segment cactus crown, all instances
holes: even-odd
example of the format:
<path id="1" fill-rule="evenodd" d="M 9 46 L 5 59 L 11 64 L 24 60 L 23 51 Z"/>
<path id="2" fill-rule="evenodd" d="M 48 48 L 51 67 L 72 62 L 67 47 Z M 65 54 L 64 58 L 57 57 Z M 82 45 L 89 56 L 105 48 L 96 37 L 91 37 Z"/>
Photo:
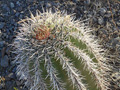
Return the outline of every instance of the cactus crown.
<path id="1" fill-rule="evenodd" d="M 106 59 L 103 57 L 104 53 L 104 51 L 98 43 L 94 35 L 93 36 L 91 32 L 92 30 L 83 22 L 85 21 L 74 20 L 76 19 L 72 15 L 68 15 L 64 12 L 58 12 L 52 13 L 52 12 L 48 10 L 48 11 L 42 13 L 38 11 L 37 10 L 36 15 L 34 18 L 33 14 L 31 14 L 31 18 L 28 18 L 21 23 L 20 31 L 16 37 L 13 44 L 15 47 L 15 52 L 17 55 L 14 62 L 19 64 L 17 68 L 17 75 L 20 76 L 20 79 L 24 79 L 26 80 L 25 85 L 29 87 L 30 89 L 28 90 L 45 90 L 47 89 L 47 85 L 46 85 L 43 77 L 42 76 L 42 71 L 40 67 L 42 62 L 44 61 L 44 65 L 48 74 L 49 77 L 54 90 L 56 89 L 59 90 L 63 90 L 63 84 L 58 76 L 57 70 L 54 67 L 52 62 L 52 58 L 59 60 L 62 67 L 66 72 L 73 85 L 80 90 L 86 90 L 86 86 L 82 81 L 82 76 L 79 71 L 73 65 L 70 58 L 66 57 L 65 52 L 65 48 L 66 48 L 73 52 L 75 56 L 79 59 L 83 61 L 88 70 L 92 73 L 96 80 L 98 86 L 103 90 L 104 90 L 108 87 L 109 83 L 106 83 L 106 79 L 104 77 L 105 71 L 107 68 L 106 64 L 103 64 Z M 89 55 L 89 54 L 74 45 L 75 44 L 71 42 L 71 37 L 78 40 L 79 41 L 86 45 L 87 49 L 91 52 L 92 52 L 98 63 L 93 62 L 92 58 Z"/>

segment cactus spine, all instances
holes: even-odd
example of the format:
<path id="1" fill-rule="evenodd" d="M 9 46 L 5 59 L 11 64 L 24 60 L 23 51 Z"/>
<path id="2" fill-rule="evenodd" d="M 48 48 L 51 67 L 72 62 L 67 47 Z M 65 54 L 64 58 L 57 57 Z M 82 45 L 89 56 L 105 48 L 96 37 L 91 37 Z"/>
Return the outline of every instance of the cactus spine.
<path id="1" fill-rule="evenodd" d="M 64 85 L 63 83 L 58 76 L 59 74 L 55 68 L 53 64 L 52 59 L 59 60 L 63 70 L 65 70 L 67 75 L 69 79 L 76 88 L 80 90 L 87 90 L 87 86 L 83 83 L 83 77 L 78 69 L 74 67 L 74 65 L 69 57 L 66 56 L 65 50 L 66 48 L 70 50 L 78 59 L 78 60 L 82 60 L 82 61 L 87 69 L 92 74 L 96 81 L 97 86 L 103 90 L 104 90 L 108 89 L 109 83 L 109 79 L 105 77 L 106 73 L 106 71 L 108 71 L 110 67 L 105 63 L 107 58 L 105 56 L 104 58 L 105 52 L 106 51 L 100 47 L 102 46 L 99 45 L 97 40 L 96 40 L 94 35 L 92 35 L 92 29 L 90 29 L 87 24 L 83 22 L 75 19 L 72 15 L 68 15 L 64 12 L 57 12 L 53 13 L 49 10 L 47 11 L 42 13 L 38 11 L 36 12 L 36 16 L 33 16 L 32 12 L 31 14 L 31 18 L 28 18 L 22 21 L 20 29 L 19 28 L 20 31 L 16 37 L 13 44 L 15 48 L 15 52 L 17 55 L 14 61 L 14 63 L 18 63 L 17 71 L 17 75 L 20 76 L 20 79 L 24 79 L 26 80 L 25 85 L 28 86 L 29 90 L 47 90 L 48 88 L 42 75 L 41 63 L 44 62 L 44 66 L 48 74 L 47 77 L 49 77 L 51 85 L 52 86 L 54 90 L 65 90 Z M 82 44 L 86 46 L 86 50 L 83 50 L 79 47 L 83 47 L 80 45 L 78 48 L 71 40 L 71 38 L 75 39 L 82 43 Z M 90 56 L 89 53 L 93 54 L 98 63 L 95 63 Z M 88 52 L 85 51 L 87 50 Z"/>

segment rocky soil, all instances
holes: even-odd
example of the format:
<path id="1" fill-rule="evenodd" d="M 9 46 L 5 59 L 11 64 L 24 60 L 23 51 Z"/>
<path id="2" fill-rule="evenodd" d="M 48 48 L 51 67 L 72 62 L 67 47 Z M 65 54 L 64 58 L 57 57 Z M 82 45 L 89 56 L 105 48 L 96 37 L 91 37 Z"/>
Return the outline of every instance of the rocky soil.
<path id="1" fill-rule="evenodd" d="M 104 47 L 110 51 L 109 53 L 113 55 L 113 54 L 117 57 L 113 57 L 116 59 L 113 64 L 113 62 L 108 62 L 115 67 L 114 72 L 115 74 L 116 72 L 118 76 L 114 76 L 113 80 L 117 79 L 115 78 L 120 76 L 118 73 L 119 72 L 120 74 L 120 3 L 113 0 L 109 0 L 109 2 L 106 1 L 108 0 L 0 0 L 0 90 L 29 90 L 25 87 L 24 86 L 24 81 L 19 81 L 15 74 L 16 68 L 16 64 L 15 66 L 12 62 L 14 59 L 15 55 L 12 53 L 11 52 L 12 49 L 10 45 L 13 41 L 15 37 L 17 32 L 19 31 L 18 29 L 19 25 L 20 24 L 16 23 L 22 19 L 25 19 L 26 15 L 28 18 L 30 15 L 30 11 L 35 14 L 35 13 L 37 9 L 41 11 L 42 11 L 42 5 L 45 9 L 48 8 L 52 8 L 53 12 L 55 7 L 56 8 L 57 8 L 62 11 L 63 10 L 65 10 L 69 13 L 67 14 L 75 13 L 76 19 L 81 18 L 82 20 L 85 19 L 89 18 L 89 22 L 88 20 L 90 26 L 95 29 L 95 33 L 101 41 L 101 43 Z M 120 90 L 120 80 L 116 80 L 119 82 L 115 83 L 111 83 L 113 84 L 113 90 Z"/>

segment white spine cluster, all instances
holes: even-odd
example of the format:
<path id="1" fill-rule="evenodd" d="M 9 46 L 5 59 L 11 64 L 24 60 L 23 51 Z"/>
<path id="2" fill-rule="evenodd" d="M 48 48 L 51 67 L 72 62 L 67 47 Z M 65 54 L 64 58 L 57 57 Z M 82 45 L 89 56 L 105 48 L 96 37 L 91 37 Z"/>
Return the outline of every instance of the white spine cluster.
<path id="1" fill-rule="evenodd" d="M 42 76 L 41 62 L 44 62 L 44 65 L 49 77 L 51 82 L 51 86 L 52 86 L 54 90 L 63 90 L 64 86 L 58 75 L 57 71 L 53 65 L 52 60 L 52 58 L 57 58 L 57 60 L 60 60 L 60 65 L 61 63 L 62 67 L 66 72 L 74 87 L 75 86 L 80 90 L 87 90 L 86 86 L 82 81 L 83 78 L 79 70 L 78 71 L 70 61 L 72 60 L 66 56 L 64 52 L 66 52 L 63 50 L 67 47 L 70 51 L 74 53 L 74 56 L 78 57 L 78 59 L 82 60 L 87 68 L 93 75 L 94 76 L 98 86 L 103 90 L 107 90 L 109 83 L 104 76 L 105 73 L 106 75 L 106 70 L 109 70 L 109 67 L 103 62 L 106 62 L 106 58 L 104 56 L 104 49 L 101 48 L 97 41 L 91 33 L 91 30 L 85 25 L 79 21 L 75 21 L 73 16 L 69 15 L 68 15 L 64 12 L 65 13 L 58 12 L 52 13 L 51 11 L 47 11 L 42 13 L 38 11 L 37 12 L 35 18 L 32 13 L 30 18 L 25 19 L 21 21 L 20 20 L 21 24 L 20 31 L 16 37 L 14 41 L 13 45 L 15 48 L 15 52 L 17 55 L 14 62 L 18 64 L 17 71 L 17 75 L 20 76 L 20 79 L 24 79 L 26 80 L 25 85 L 28 86 L 29 90 L 47 90 L 47 86 Z M 90 50 L 93 54 L 98 62 L 99 63 L 94 63 L 92 59 L 89 55 L 78 48 L 71 43 L 70 37 L 76 38 L 78 41 L 82 41 L 82 43 L 86 45 L 88 50 Z"/>

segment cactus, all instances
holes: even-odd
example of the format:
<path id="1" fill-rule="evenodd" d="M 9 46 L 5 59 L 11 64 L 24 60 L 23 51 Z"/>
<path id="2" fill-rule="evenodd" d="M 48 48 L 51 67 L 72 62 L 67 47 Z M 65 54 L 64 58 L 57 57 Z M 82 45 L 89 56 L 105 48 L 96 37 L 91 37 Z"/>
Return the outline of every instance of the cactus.
<path id="1" fill-rule="evenodd" d="M 52 89 L 56 90 L 66 90 L 65 86 L 65 82 L 63 82 L 59 76 L 58 70 L 56 70 L 56 69 L 53 62 L 59 61 L 60 64 L 62 68 L 66 73 L 73 86 L 75 86 L 76 89 L 81 90 L 87 90 L 87 86 L 83 81 L 84 79 L 79 70 L 74 66 L 73 61 L 76 61 L 71 59 L 71 57 L 67 56 L 67 50 L 73 54 L 78 60 L 82 61 L 85 67 L 91 74 L 95 80 L 97 85 L 101 90 L 105 90 L 109 88 L 109 78 L 105 77 L 108 75 L 107 71 L 109 71 L 111 67 L 110 67 L 105 63 L 107 59 L 105 56 L 106 49 L 105 51 L 99 43 L 99 41 L 93 34 L 93 30 L 89 28 L 87 23 L 86 22 L 86 21 L 75 20 L 75 18 L 73 15 L 69 15 L 68 16 L 66 12 L 61 12 L 57 11 L 53 14 L 51 10 L 47 10 L 42 13 L 39 11 L 36 12 L 36 16 L 34 16 L 31 12 L 31 17 L 26 19 L 22 20 L 20 26 L 19 31 L 13 43 L 14 48 L 15 46 L 15 50 L 14 53 L 18 56 L 16 56 L 14 61 L 17 65 L 17 72 L 16 72 L 19 77 L 19 79 L 24 79 L 25 81 L 25 86 L 26 86 L 31 90 L 46 90 L 50 88 L 48 86 L 52 87 Z M 43 63 L 44 65 L 44 69 L 46 70 L 47 74 L 47 75 L 45 79 L 42 73 L 43 73 Z M 49 85 L 46 84 L 46 78 L 50 78 L 49 79 L 51 84 Z M 79 45 L 75 45 L 75 40 Z"/>

